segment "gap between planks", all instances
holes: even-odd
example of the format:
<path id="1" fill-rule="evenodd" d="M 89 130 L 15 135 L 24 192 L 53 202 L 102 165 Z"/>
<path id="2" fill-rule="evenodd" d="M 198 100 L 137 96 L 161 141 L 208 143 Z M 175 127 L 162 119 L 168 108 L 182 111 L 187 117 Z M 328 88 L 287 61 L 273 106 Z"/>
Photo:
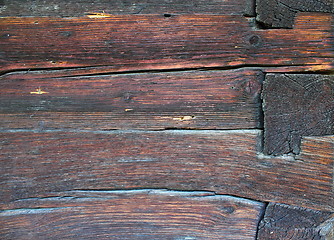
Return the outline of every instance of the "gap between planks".
<path id="1" fill-rule="evenodd" d="M 135 75 L 151 73 L 168 73 L 195 72 L 222 71 L 220 72 L 235 70 L 256 70 L 261 71 L 265 74 L 268 73 L 287 74 L 285 73 L 294 74 L 322 74 L 326 75 L 334 73 L 334 69 L 332 70 L 328 70 L 322 69 L 313 71 L 309 70 L 308 71 L 298 70 L 289 70 L 290 67 L 300 67 L 304 66 L 303 64 L 289 65 L 283 65 L 248 64 L 243 64 L 239 65 L 231 66 L 214 67 L 186 68 L 154 69 L 150 70 L 150 69 L 127 71 L 110 71 L 110 65 L 93 66 L 79 67 L 71 67 L 41 68 L 13 69 L 6 71 L 0 71 L 0 77 L 3 77 L 7 75 L 12 74 L 37 73 L 43 71 L 54 73 L 65 71 L 67 72 L 67 75 L 61 75 L 56 77 L 88 77 L 112 75 L 129 75 L 133 74 Z"/>

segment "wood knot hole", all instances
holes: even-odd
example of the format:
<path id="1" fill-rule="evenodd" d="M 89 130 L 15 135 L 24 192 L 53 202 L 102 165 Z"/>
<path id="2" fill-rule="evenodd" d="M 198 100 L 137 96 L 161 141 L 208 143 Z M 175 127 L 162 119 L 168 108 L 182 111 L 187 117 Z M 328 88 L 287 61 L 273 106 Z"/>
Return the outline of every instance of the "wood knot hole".
<path id="1" fill-rule="evenodd" d="M 254 46 L 256 46 L 260 44 L 261 38 L 259 36 L 255 35 L 253 37 L 252 35 L 249 39 L 249 43 Z"/>

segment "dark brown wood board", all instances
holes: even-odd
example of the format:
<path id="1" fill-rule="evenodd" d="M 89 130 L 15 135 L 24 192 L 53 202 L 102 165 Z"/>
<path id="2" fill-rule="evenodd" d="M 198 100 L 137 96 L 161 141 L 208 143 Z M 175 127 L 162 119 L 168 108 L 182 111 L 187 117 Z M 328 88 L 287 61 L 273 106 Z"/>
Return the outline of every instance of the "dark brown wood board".
<path id="1" fill-rule="evenodd" d="M 294 24 L 295 15 L 299 12 L 317 12 L 334 13 L 334 4 L 333 0 L 278 0 L 256 0 L 256 17 L 257 21 L 261 22 L 265 27 L 270 28 L 292 28 Z"/>
<path id="2" fill-rule="evenodd" d="M 333 217 L 333 213 L 327 212 L 317 211 L 300 207 L 274 203 L 269 203 L 266 209 L 264 216 L 259 225 L 258 238 L 256 239 L 263 240 L 275 240 L 279 239 L 300 240 L 331 240 L 330 231 L 327 231 L 326 226 L 326 222 Z"/>
<path id="3" fill-rule="evenodd" d="M 295 159 L 291 156 L 271 157 L 259 154 L 261 139 L 261 131 L 255 130 L 233 131 L 179 131 L 150 132 L 142 131 L 116 131 L 107 133 L 73 132 L 9 132 L 1 134 L 1 185 L 2 205 L 6 206 L 9 202 L 25 198 L 49 196 L 52 192 L 83 189 L 94 190 L 105 189 L 109 190 L 147 188 L 161 188 L 181 190 L 205 190 L 214 191 L 220 194 L 226 194 L 264 201 L 273 201 L 323 210 L 333 210 L 333 137 L 311 138 L 304 138 L 302 154 Z"/>
<path id="4" fill-rule="evenodd" d="M 334 80 L 332 75 L 334 67 L 334 30 L 333 0 L 215 0 L 211 1 L 149 0 L 103 0 L 89 1 L 0 0 L 0 239 L 171 239 L 175 240 L 204 239 L 263 239 L 334 240 Z"/>
<path id="5" fill-rule="evenodd" d="M 199 0 L 186 1 L 180 0 L 112 0 L 97 0 L 93 1 L 81 0 L 69 0 L 65 1 L 53 0 L 46 1 L 42 0 L 36 0 L 32 1 L 28 0 L 2 0 L 0 3 L 0 16 L 4 17 L 5 16 L 11 17 L 16 16 L 46 16 L 79 17 L 90 13 L 119 14 L 123 15 L 128 14 L 190 14 L 194 13 L 199 14 L 222 14 L 241 15 L 245 14 L 249 16 L 254 15 L 253 0 L 241 0 L 237 1 L 231 0 L 211 0 L 213 1 Z"/>
<path id="6" fill-rule="evenodd" d="M 126 74 L 68 77 L 65 71 L 44 71 L 7 74 L 0 77 L 1 86 L 0 91 L 0 112 L 1 116 L 0 129 L 64 129 L 68 128 L 104 130 L 113 129 L 154 129 L 177 128 L 210 129 L 245 129 L 262 127 L 262 114 L 260 97 L 263 75 L 261 71 L 253 70 L 231 70 L 229 71 L 194 71 L 158 73 Z"/>
<path id="7" fill-rule="evenodd" d="M 0 45 L 0 72 L 6 72 L 21 69 L 96 67 L 95 72 L 107 71 L 111 72 L 171 69 L 252 66 L 262 66 L 281 67 L 280 71 L 309 71 L 332 70 L 334 55 L 332 48 L 332 14 L 307 14 L 298 15 L 294 29 L 270 30 L 265 31 L 256 29 L 252 26 L 251 21 L 242 16 L 220 15 L 179 15 L 168 17 L 161 15 L 109 15 L 97 18 L 93 16 L 78 18 L 18 18 L 12 17 L 0 19 L 1 40 Z"/>
<path id="8" fill-rule="evenodd" d="M 300 74 L 267 74 L 264 82 L 263 91 L 264 129 L 264 152 L 267 154 L 282 154 L 292 152 L 297 155 L 300 150 L 300 142 L 302 136 L 311 136 L 334 135 L 334 75 Z"/>
<path id="9" fill-rule="evenodd" d="M 44 239 L 159 239 L 219 239 L 236 240 L 241 239 L 250 240 L 255 239 L 258 223 L 263 211 L 264 203 L 227 196 L 217 195 L 206 192 L 180 192 L 157 190 L 145 190 L 141 191 L 119 191 L 101 192 L 79 191 L 67 192 L 50 198 L 25 200 L 16 202 L 14 209 L 0 212 L 0 231 L 1 239 L 35 240 Z"/>

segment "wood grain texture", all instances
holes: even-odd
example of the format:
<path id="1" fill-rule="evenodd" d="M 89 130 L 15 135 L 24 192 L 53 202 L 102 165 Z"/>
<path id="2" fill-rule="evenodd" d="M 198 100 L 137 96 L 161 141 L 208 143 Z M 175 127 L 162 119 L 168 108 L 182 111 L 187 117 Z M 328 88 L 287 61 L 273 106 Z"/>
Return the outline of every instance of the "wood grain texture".
<path id="1" fill-rule="evenodd" d="M 5 75 L 0 78 L 1 87 L 0 92 L 0 128 L 7 129 L 38 128 L 49 129 L 59 128 L 104 129 L 154 129 L 177 128 L 216 129 L 227 129 L 256 128 L 261 127 L 261 103 L 260 98 L 263 76 L 262 72 L 253 70 L 233 70 L 231 71 L 195 71 L 160 73 L 132 74 L 111 75 L 76 77 L 65 77 L 66 72 L 56 71 L 25 72 Z"/>
<path id="2" fill-rule="evenodd" d="M 53 132 L 9 132 L 1 134 L 1 170 L 0 168 L 2 204 L 24 198 L 49 196 L 53 192 L 81 189 L 109 189 L 162 188 L 182 190 L 207 190 L 219 193 L 266 201 L 272 201 L 303 206 L 323 210 L 333 210 L 333 138 L 317 139 L 304 139 L 305 153 L 300 155 L 297 159 L 287 156 L 283 157 L 269 157 L 258 153 L 261 141 L 260 131 L 249 130 L 247 131 L 170 131 L 156 132 L 134 131 L 119 131 L 95 133 L 83 132 L 79 133 Z M 319 141 L 315 145 L 312 141 Z"/>
<path id="3" fill-rule="evenodd" d="M 52 197 L 44 199 L 19 201 L 17 205 L 26 207 L 0 212 L 0 221 L 1 225 L 0 232 L 3 240 L 16 239 L 20 240 L 41 239 L 145 239 L 223 239 L 234 240 L 241 239 L 250 240 L 255 239 L 257 225 L 263 209 L 263 203 L 232 197 L 199 192 L 195 193 L 154 190 L 144 190 L 140 191 L 82 192 L 66 192 L 66 196 Z"/>
<path id="4" fill-rule="evenodd" d="M 315 12 L 334 13 L 334 4 L 333 0 L 278 0 L 256 0 L 256 12 L 257 14 L 256 19 L 267 27 L 278 28 L 291 28 L 294 26 L 294 22 L 297 12 Z"/>
<path id="5" fill-rule="evenodd" d="M 263 90 L 263 98 L 264 120 L 265 131 L 264 138 L 264 151 L 268 154 L 282 154 L 291 152 L 298 154 L 300 150 L 300 142 L 302 136 L 317 136 L 334 134 L 334 75 L 298 74 L 267 74 L 265 80 Z"/>
<path id="6" fill-rule="evenodd" d="M 174 69 L 216 67 L 259 66 L 285 67 L 285 71 L 313 71 L 333 69 L 332 32 L 332 22 L 333 16 L 329 14 L 303 14 L 297 19 L 295 29 L 270 30 L 266 31 L 254 29 L 249 21 L 244 16 L 218 15 L 183 15 L 167 17 L 160 15 L 112 15 L 101 18 L 14 18 L 1 18 L 0 23 L 1 34 L 0 49 L 0 56 L 1 72 L 23 69 L 45 68 L 100 67 L 112 72 L 164 69 Z"/>
<path id="7" fill-rule="evenodd" d="M 273 203 L 269 203 L 266 209 L 264 216 L 259 225 L 258 238 L 260 240 L 275 240 L 279 239 L 292 240 L 325 240 L 327 236 L 323 234 L 323 232 L 319 231 L 319 227 L 324 223 L 331 217 L 332 213 L 328 212 L 317 211 L 300 207 L 292 206 L 281 204 Z"/>
<path id="8" fill-rule="evenodd" d="M 215 0 L 211 1 L 199 0 L 186 1 L 178 0 L 115 0 L 111 1 L 107 0 L 96 0 L 93 2 L 85 0 L 70 0 L 66 1 L 52 0 L 46 2 L 42 0 L 28 1 L 30 0 L 4 0 L 0 2 L 0 16 L 6 16 L 10 17 L 17 16 L 50 16 L 73 17 L 80 17 L 90 12 L 94 12 L 110 14 L 119 14 L 123 15 L 128 14 L 189 14 L 196 13 L 207 14 L 242 15 L 244 14 L 251 15 L 252 1 L 246 0 L 241 0 L 237 1 L 231 0 Z"/>

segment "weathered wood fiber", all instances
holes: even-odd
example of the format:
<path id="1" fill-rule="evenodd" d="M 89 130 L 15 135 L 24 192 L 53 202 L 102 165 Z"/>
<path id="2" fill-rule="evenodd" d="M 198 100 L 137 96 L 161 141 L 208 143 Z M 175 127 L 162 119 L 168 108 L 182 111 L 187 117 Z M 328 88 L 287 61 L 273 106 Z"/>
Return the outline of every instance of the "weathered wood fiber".
<path id="1" fill-rule="evenodd" d="M 93 133 L 85 132 L 77 133 L 53 132 L 9 132 L 1 134 L 1 194 L 3 204 L 24 198 L 49 196 L 53 192 L 77 189 L 108 189 L 163 188 L 183 190 L 210 190 L 218 193 L 238 196 L 265 201 L 272 201 L 303 206 L 323 210 L 333 210 L 333 137 L 314 139 L 305 139 L 304 144 L 305 153 L 300 155 L 298 159 L 290 157 L 268 157 L 258 153 L 261 140 L 260 131 L 250 130 L 246 131 L 174 131 L 156 132 L 134 131 L 115 131 L 107 133 Z"/>
<path id="2" fill-rule="evenodd" d="M 321 232 L 322 224 L 331 217 L 332 213 L 328 212 L 317 211 L 300 207 L 292 206 L 281 204 L 273 203 L 269 203 L 266 209 L 265 214 L 259 225 L 258 238 L 260 240 L 275 240 L 279 239 L 300 240 L 310 240 L 308 239 L 317 240 L 330 240 L 328 235 L 322 231 Z"/>
<path id="3" fill-rule="evenodd" d="M 294 18 L 298 12 L 315 12 L 334 13 L 334 4 L 333 0 L 256 0 L 256 19 L 267 27 L 280 28 L 292 28 L 294 24 Z"/>
<path id="4" fill-rule="evenodd" d="M 19 201 L 17 205 L 26 207 L 0 212 L 0 234 L 3 240 L 19 239 L 17 240 L 58 239 L 166 239 L 247 239 L 251 240 L 255 238 L 257 226 L 263 209 L 263 203 L 227 196 L 216 196 L 206 192 L 200 192 L 196 193 L 152 190 L 144 190 L 140 191 L 82 192 L 68 192 L 63 196 L 40 199 Z"/>
<path id="5" fill-rule="evenodd" d="M 133 0 L 129 1 L 125 0 L 97 0 L 93 1 L 81 0 L 69 0 L 65 1 L 53 0 L 46 1 L 42 0 L 36 0 L 32 1 L 28 0 L 4 0 L 0 2 L 0 16 L 7 16 L 11 17 L 16 16 L 51 16 L 74 17 L 82 16 L 90 12 L 113 14 L 189 14 L 193 13 L 212 14 L 253 15 L 254 10 L 252 10 L 253 0 L 241 0 L 237 1 L 231 0 L 212 0 L 214 1 L 198 0 L 187 1 L 179 0 Z"/>
<path id="6" fill-rule="evenodd" d="M 265 128 L 264 139 L 264 149 L 265 153 L 274 155 L 292 152 L 297 154 L 300 150 L 300 142 L 302 136 L 317 136 L 334 134 L 334 75 L 298 74 L 267 74 L 265 78 L 263 93 L 264 124 Z"/>
<path id="7" fill-rule="evenodd" d="M 334 54 L 332 50 L 332 22 L 333 16 L 329 14 L 305 14 L 298 17 L 295 29 L 270 30 L 266 31 L 254 29 L 249 21 L 244 16 L 218 15 L 185 15 L 166 17 L 162 15 L 116 15 L 96 18 L 92 16 L 79 18 L 0 18 L 1 39 L 0 44 L 0 71 L 4 72 L 19 69 L 48 68 L 93 67 L 104 67 L 104 71 L 131 71 L 161 69 L 173 69 L 215 67 L 260 66 L 285 67 L 285 71 L 322 70 L 328 70 L 332 69 Z"/>
<path id="8" fill-rule="evenodd" d="M 78 77 L 65 77 L 60 75 L 67 73 L 62 71 L 52 72 L 48 71 L 15 73 L 2 76 L 0 80 L 1 87 L 0 92 L 0 128 L 20 129 L 24 128 L 43 129 L 51 128 L 112 129 L 154 129 L 177 128 L 216 129 L 229 129 L 254 128 L 261 127 L 261 104 L 260 97 L 263 75 L 260 71 L 248 70 L 233 70 L 231 71 L 195 71 L 163 73 L 128 74 Z"/>

